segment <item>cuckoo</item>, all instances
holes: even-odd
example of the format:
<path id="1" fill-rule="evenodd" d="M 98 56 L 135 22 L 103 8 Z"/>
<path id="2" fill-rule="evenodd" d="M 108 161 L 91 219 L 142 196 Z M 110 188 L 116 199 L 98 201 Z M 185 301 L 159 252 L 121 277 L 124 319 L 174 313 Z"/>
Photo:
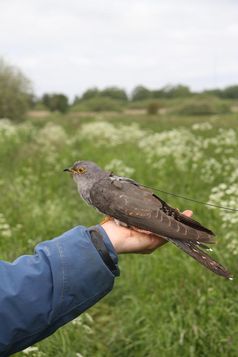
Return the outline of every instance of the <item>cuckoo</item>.
<path id="1" fill-rule="evenodd" d="M 100 168 L 94 162 L 88 161 L 76 161 L 73 166 L 64 170 L 71 173 L 76 184 L 79 192 L 84 201 L 95 208 L 100 212 L 113 219 L 119 224 L 127 227 L 159 236 L 172 243 L 199 262 L 201 264 L 213 272 L 227 279 L 232 279 L 231 275 L 226 268 L 212 258 L 203 250 L 207 248 L 206 244 L 215 243 L 214 234 L 211 230 L 205 227 L 195 220 L 180 213 L 178 209 L 173 208 L 155 194 L 152 190 L 129 178 L 115 175 Z"/>

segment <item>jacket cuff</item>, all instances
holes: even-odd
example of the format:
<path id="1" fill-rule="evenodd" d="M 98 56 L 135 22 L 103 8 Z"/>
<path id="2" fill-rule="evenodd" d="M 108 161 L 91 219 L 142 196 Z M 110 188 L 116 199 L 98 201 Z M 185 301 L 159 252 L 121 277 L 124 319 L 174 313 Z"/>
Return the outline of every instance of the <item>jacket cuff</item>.
<path id="1" fill-rule="evenodd" d="M 100 224 L 94 226 L 98 232 L 99 232 L 103 239 L 103 241 L 110 256 L 114 264 L 115 269 L 111 272 L 115 275 L 113 276 L 118 276 L 120 275 L 120 271 L 118 265 L 118 256 L 114 247 L 111 241 L 106 232 Z M 93 227 L 89 227 L 89 231 L 91 228 Z"/>

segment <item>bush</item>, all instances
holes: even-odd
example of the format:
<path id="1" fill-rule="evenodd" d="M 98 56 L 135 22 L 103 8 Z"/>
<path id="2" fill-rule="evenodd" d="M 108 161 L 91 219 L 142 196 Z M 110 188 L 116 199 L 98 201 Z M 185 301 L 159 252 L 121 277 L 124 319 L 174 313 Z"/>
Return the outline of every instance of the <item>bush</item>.
<path id="1" fill-rule="evenodd" d="M 0 118 L 8 118 L 14 120 L 19 120 L 23 119 L 24 115 L 30 106 L 30 102 L 32 97 L 32 92 L 31 83 L 22 73 L 19 69 L 8 64 L 4 61 L 0 59 Z"/>
<path id="2" fill-rule="evenodd" d="M 37 101 L 33 108 L 31 108 L 35 111 L 48 111 L 48 109 L 41 101 Z"/>
<path id="3" fill-rule="evenodd" d="M 144 100 L 149 99 L 152 97 L 152 94 L 150 90 L 145 87 L 140 85 L 140 86 L 135 87 L 133 91 L 132 92 L 132 101 L 140 101 Z"/>
<path id="4" fill-rule="evenodd" d="M 219 100 L 213 99 L 214 98 L 198 99 L 199 98 L 188 101 L 177 109 L 178 114 L 185 115 L 206 115 L 219 114 L 226 113 L 230 112 L 230 108 L 229 105 Z"/>
<path id="5" fill-rule="evenodd" d="M 238 85 L 233 85 L 235 86 L 230 86 L 225 88 L 222 92 L 221 95 L 223 98 L 232 99 L 238 99 Z"/>
<path id="6" fill-rule="evenodd" d="M 147 106 L 147 114 L 150 115 L 156 115 L 158 113 L 159 107 L 159 103 L 157 102 L 150 102 Z"/>
<path id="7" fill-rule="evenodd" d="M 110 98 L 97 96 L 99 97 L 97 97 L 86 100 L 81 101 L 76 105 L 72 107 L 72 111 L 76 112 L 79 111 L 99 112 L 108 111 L 113 111 L 117 112 L 121 111 L 122 107 L 123 107 L 123 103 L 117 100 L 114 100 Z"/>
<path id="8" fill-rule="evenodd" d="M 125 90 L 115 86 L 111 87 L 108 87 L 102 90 L 100 90 L 97 88 L 90 88 L 84 92 L 81 98 L 77 96 L 76 96 L 74 100 L 74 104 L 78 104 L 79 102 L 95 98 L 99 98 L 103 97 L 110 98 L 116 100 L 127 102 L 128 100 L 127 94 Z"/>
<path id="9" fill-rule="evenodd" d="M 116 100 L 127 102 L 128 100 L 127 94 L 126 94 L 125 90 L 117 87 L 108 87 L 101 91 L 100 95 L 104 97 L 107 97 Z"/>
<path id="10" fill-rule="evenodd" d="M 166 98 L 170 99 L 175 98 L 185 98 L 191 96 L 190 88 L 188 86 L 180 85 L 181 84 L 173 86 L 172 85 L 168 85 L 161 89 L 152 91 L 152 94 L 154 98 Z"/>
<path id="11" fill-rule="evenodd" d="M 90 88 L 84 92 L 81 99 L 83 100 L 87 100 L 97 97 L 100 93 L 100 91 L 96 88 Z M 80 100 L 80 99 L 78 96 L 75 100 L 75 104 L 77 104 Z"/>
<path id="12" fill-rule="evenodd" d="M 58 111 L 62 113 L 66 113 L 69 107 L 68 98 L 63 94 L 44 94 L 42 98 L 42 103 L 51 111 Z"/>

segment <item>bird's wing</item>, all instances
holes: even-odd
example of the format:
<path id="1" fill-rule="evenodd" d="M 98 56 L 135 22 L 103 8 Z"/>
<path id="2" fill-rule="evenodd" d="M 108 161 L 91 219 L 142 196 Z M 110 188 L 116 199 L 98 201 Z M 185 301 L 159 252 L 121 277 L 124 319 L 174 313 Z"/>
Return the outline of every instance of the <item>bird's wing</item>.
<path id="1" fill-rule="evenodd" d="M 202 243 L 214 243 L 213 232 L 203 226 L 198 222 L 181 214 L 178 210 L 174 209 L 168 205 L 151 191 L 141 186 L 137 183 L 133 181 L 121 178 L 110 177 L 100 181 L 91 188 L 90 196 L 92 204 L 100 211 L 105 214 L 115 218 L 123 222 L 132 227 L 138 228 L 152 232 L 164 238 L 174 244 L 200 263 L 208 269 L 217 274 L 226 278 L 232 278 L 228 270 L 198 247 Z"/>
<path id="2" fill-rule="evenodd" d="M 90 198 L 92 203 L 98 210 L 127 224 L 141 229 L 150 231 L 161 236 L 166 236 L 180 240 L 192 240 L 206 243 L 210 243 L 214 242 L 213 233 L 198 222 L 181 214 L 178 210 L 174 209 L 168 205 L 151 191 L 145 188 L 134 181 L 115 176 L 111 176 L 98 181 L 92 188 L 90 192 Z"/>
<path id="3" fill-rule="evenodd" d="M 180 213 L 177 209 L 175 209 L 170 206 L 157 195 L 152 192 L 152 191 L 147 189 L 147 191 L 151 192 L 153 196 L 157 198 L 161 203 L 163 212 L 170 216 L 174 217 L 177 221 L 181 221 L 180 222 L 190 226 L 193 228 L 206 232 L 211 235 L 215 234 L 210 230 L 203 226 L 197 221 Z M 110 176 L 114 181 L 125 182 L 129 182 L 134 185 L 143 189 L 146 190 L 145 186 L 141 185 L 137 182 L 136 181 L 126 177 L 112 175 Z"/>

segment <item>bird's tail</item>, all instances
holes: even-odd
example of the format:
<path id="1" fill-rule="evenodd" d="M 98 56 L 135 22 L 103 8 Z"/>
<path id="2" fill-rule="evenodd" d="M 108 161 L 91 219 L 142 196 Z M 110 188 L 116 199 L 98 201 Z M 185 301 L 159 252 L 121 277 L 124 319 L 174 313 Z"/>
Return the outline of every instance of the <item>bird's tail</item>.
<path id="1" fill-rule="evenodd" d="M 228 279 L 233 280 L 232 276 L 226 268 L 216 261 L 212 259 L 209 255 L 199 248 L 199 246 L 201 247 L 202 245 L 193 241 L 183 241 L 166 237 L 167 240 L 174 244 L 179 248 L 199 262 L 199 263 L 203 265 L 214 273 Z"/>

